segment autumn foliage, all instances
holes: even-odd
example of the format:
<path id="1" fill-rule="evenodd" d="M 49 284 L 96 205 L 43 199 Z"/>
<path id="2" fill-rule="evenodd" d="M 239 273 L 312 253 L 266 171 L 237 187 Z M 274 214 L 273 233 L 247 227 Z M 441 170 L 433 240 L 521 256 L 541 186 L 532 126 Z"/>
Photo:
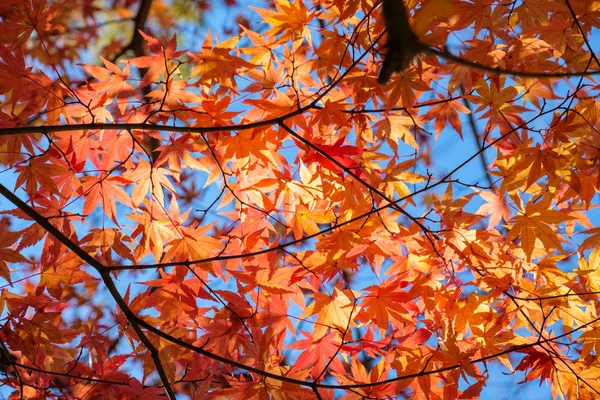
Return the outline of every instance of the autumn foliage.
<path id="1" fill-rule="evenodd" d="M 217 32 L 197 22 L 211 13 L 211 2 L 151 0 L 3 0 L 0 5 L 0 285 L 0 380 L 9 398 L 130 399 L 138 398 L 291 399 L 375 398 L 472 399 L 481 396 L 491 375 L 504 373 L 514 384 L 532 381 L 549 386 L 555 398 L 600 398 L 600 218 L 597 212 L 600 183 L 600 96 L 597 30 L 600 26 L 600 4 L 590 0 L 405 0 L 406 9 L 420 52 L 406 69 L 381 86 L 376 79 L 386 50 L 386 33 L 380 0 L 341 0 L 252 2 L 253 8 L 229 0 L 231 19 Z"/>

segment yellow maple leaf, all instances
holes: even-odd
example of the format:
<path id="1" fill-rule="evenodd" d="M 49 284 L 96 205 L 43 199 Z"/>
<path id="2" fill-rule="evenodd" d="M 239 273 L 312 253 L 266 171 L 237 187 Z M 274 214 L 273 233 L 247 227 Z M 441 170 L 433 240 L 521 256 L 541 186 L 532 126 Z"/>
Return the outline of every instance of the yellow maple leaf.
<path id="1" fill-rule="evenodd" d="M 536 202 L 533 200 L 529 201 L 524 210 L 519 211 L 518 215 L 515 216 L 510 220 L 515 223 L 510 227 L 510 230 L 506 237 L 507 240 L 513 240 L 520 236 L 521 241 L 521 245 L 527 257 L 527 261 L 530 261 L 537 241 L 538 239 L 546 250 L 557 250 L 564 252 L 561 243 L 562 239 L 550 225 L 555 225 L 575 218 L 563 211 L 549 209 L 551 199 L 547 198 Z"/>

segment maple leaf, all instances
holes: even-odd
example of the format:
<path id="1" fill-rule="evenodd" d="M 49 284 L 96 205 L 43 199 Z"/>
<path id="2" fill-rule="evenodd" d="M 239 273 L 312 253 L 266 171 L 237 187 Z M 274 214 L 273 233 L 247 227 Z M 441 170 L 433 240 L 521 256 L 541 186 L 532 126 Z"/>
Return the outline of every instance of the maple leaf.
<path id="1" fill-rule="evenodd" d="M 63 112 L 69 120 L 69 121 L 74 123 L 78 120 L 84 122 L 98 122 L 100 123 L 112 121 L 114 120 L 112 113 L 105 107 L 110 101 L 106 92 L 101 94 L 94 90 L 90 84 L 74 89 L 72 94 L 80 101 L 77 103 L 67 104 Z"/>
<path id="2" fill-rule="evenodd" d="M 304 158 L 305 162 L 315 162 L 328 169 L 340 174 L 344 171 L 340 167 L 329 160 L 329 158 L 324 156 L 323 153 L 334 159 L 344 167 L 359 176 L 364 177 L 360 163 L 356 159 L 362 154 L 364 150 L 357 147 L 343 144 L 345 139 L 341 137 L 337 142 L 332 145 L 320 144 L 316 146 L 320 151 L 309 151 L 309 154 Z"/>
<path id="3" fill-rule="evenodd" d="M 401 104 L 405 107 L 412 107 L 416 99 L 420 93 L 431 90 L 429 86 L 427 77 L 425 77 L 417 71 L 413 69 L 409 69 L 401 74 L 399 78 L 392 81 L 391 85 L 393 88 L 389 96 L 389 107 L 398 104 L 399 100 L 401 100 Z"/>
<path id="4" fill-rule="evenodd" d="M 458 133 L 462 141 L 463 138 L 462 133 L 462 124 L 458 112 L 466 114 L 470 114 L 470 110 L 458 101 L 449 102 L 440 97 L 440 102 L 429 109 L 426 114 L 426 119 L 431 119 L 435 118 L 434 126 L 436 133 L 436 140 L 442 131 L 447 126 L 448 122 L 452 128 Z"/>
<path id="5" fill-rule="evenodd" d="M 12 283 L 8 266 L 8 263 L 19 263 L 28 262 L 30 261 L 18 251 L 11 248 L 22 235 L 18 232 L 10 232 L 3 229 L 0 232 L 0 276 L 10 283 Z"/>
<path id="6" fill-rule="evenodd" d="M 112 252 L 125 259 L 133 261 L 134 260 L 133 255 L 127 243 L 131 240 L 121 232 L 113 228 L 109 228 L 107 229 L 94 229 L 85 237 L 81 239 L 81 243 L 87 243 L 87 247 L 91 250 L 96 249 L 105 257 L 109 260 L 112 260 Z"/>
<path id="7" fill-rule="evenodd" d="M 131 205 L 131 200 L 128 194 L 121 187 L 121 185 L 129 184 L 132 182 L 120 176 L 96 177 L 91 176 L 85 178 L 80 190 L 81 193 L 87 193 L 82 211 L 85 215 L 89 215 L 100 205 L 103 211 L 112 219 L 114 223 L 118 225 L 116 207 L 116 200 L 122 204 L 127 205 Z"/>
<path id="8" fill-rule="evenodd" d="M 581 352 L 581 357 L 584 358 L 593 350 L 596 352 L 600 351 L 600 330 L 598 327 L 594 327 L 588 330 L 581 335 L 578 339 L 583 341 Z"/>
<path id="9" fill-rule="evenodd" d="M 52 164 L 48 163 L 46 158 L 42 157 L 30 160 L 28 166 L 21 166 L 15 167 L 19 174 L 15 183 L 15 188 L 20 186 L 25 182 L 25 188 L 28 193 L 35 193 L 42 190 L 46 190 L 51 193 L 58 194 L 60 193 L 56 184 L 52 178 L 62 174 L 65 172 L 65 168 L 58 164 Z"/>
<path id="10" fill-rule="evenodd" d="M 551 250 L 555 249 L 564 252 L 561 243 L 561 237 L 549 226 L 574 219 L 575 218 L 562 211 L 549 209 L 551 198 L 547 197 L 537 202 L 529 201 L 524 210 L 520 210 L 509 222 L 513 223 L 506 237 L 506 240 L 513 240 L 520 236 L 522 246 L 528 261 L 531 259 L 537 239 L 540 241 L 546 250 Z"/>
<path id="11" fill-rule="evenodd" d="M 276 10 L 269 10 L 251 7 L 254 10 L 262 17 L 264 22 L 270 24 L 271 27 L 267 34 L 275 36 L 283 34 L 279 41 L 285 41 L 290 39 L 311 41 L 311 32 L 306 25 L 312 20 L 314 13 L 308 11 L 303 2 L 297 2 L 291 3 L 286 0 L 276 0 L 275 3 Z"/>
<path id="12" fill-rule="evenodd" d="M 16 44 L 22 45 L 28 40 L 32 33 L 36 32 L 38 35 L 42 36 L 56 29 L 53 21 L 64 6 L 64 3 L 48 4 L 46 0 L 32 0 L 34 1 L 24 3 L 18 2 L 10 3 L 8 8 L 12 11 L 9 19 L 5 23 L 4 29 L 9 30 L 11 34 L 16 40 Z"/>
<path id="13" fill-rule="evenodd" d="M 165 261 L 173 261 L 202 260 L 218 253 L 221 247 L 220 241 L 210 236 L 204 234 L 214 227 L 210 225 L 196 227 L 180 228 L 180 231 L 183 237 L 173 240 L 167 244 L 167 250 L 164 256 Z"/>
<path id="14" fill-rule="evenodd" d="M 390 144 L 396 152 L 399 144 L 399 140 L 401 140 L 413 148 L 419 151 L 419 146 L 413 134 L 408 128 L 414 126 L 414 120 L 409 117 L 391 115 L 375 124 L 375 128 L 381 131 L 382 136 L 390 138 Z"/>
<path id="15" fill-rule="evenodd" d="M 469 95 L 468 99 L 475 103 L 479 103 L 480 105 L 474 112 L 478 112 L 488 107 L 493 108 L 497 110 L 501 110 L 508 107 L 507 103 L 513 100 L 517 93 L 517 89 L 512 86 L 507 87 L 499 91 L 495 82 L 491 81 L 489 86 L 485 81 L 479 80 L 475 87 L 480 96 Z"/>
<path id="16" fill-rule="evenodd" d="M 192 153 L 203 151 L 206 147 L 199 143 L 190 135 L 183 135 L 179 137 L 171 138 L 169 143 L 159 147 L 157 150 L 162 150 L 154 163 L 154 167 L 159 167 L 166 163 L 168 164 L 169 170 L 178 182 L 180 179 L 180 174 L 183 166 L 198 170 L 202 170 L 211 173 L 211 177 L 207 181 L 206 185 L 212 183 L 218 176 L 217 167 L 209 158 L 203 157 L 199 159 L 195 157 Z"/>
<path id="17" fill-rule="evenodd" d="M 523 88 L 523 99 L 532 103 L 536 108 L 541 109 L 543 103 L 540 103 L 540 99 L 544 99 L 548 100 L 553 99 L 557 99 L 558 97 L 554 92 L 550 80 L 546 79 L 535 79 L 522 77 L 519 81 L 522 84 L 518 85 Z"/>
<path id="18" fill-rule="evenodd" d="M 326 335 L 328 330 L 328 326 L 332 326 L 342 331 L 346 330 L 351 322 L 351 317 L 361 310 L 348 296 L 345 292 L 335 288 L 332 294 L 328 295 L 318 292 L 314 294 L 314 302 L 309 305 L 301 314 L 301 318 L 317 314 L 316 325 L 313 331 L 313 336 L 316 340 Z"/>
<path id="19" fill-rule="evenodd" d="M 201 283 L 195 279 L 184 279 L 188 270 L 183 267 L 177 267 L 173 274 L 161 272 L 160 278 L 147 281 L 145 284 L 156 290 L 152 290 L 149 295 L 140 300 L 142 308 L 154 308 L 160 312 L 161 316 L 167 320 L 172 320 L 180 318 L 184 318 L 184 315 L 188 315 L 192 318 L 198 317 L 200 311 L 196 306 L 197 297 L 207 300 L 214 300 Z"/>
<path id="20" fill-rule="evenodd" d="M 256 131 L 243 131 L 231 136 L 222 143 L 226 148 L 224 155 L 227 158 L 235 159 L 237 164 L 242 166 L 248 163 L 252 157 L 260 160 L 264 163 L 277 163 L 276 159 L 269 145 L 274 143 L 275 138 L 265 131 L 261 129 Z"/>
<path id="21" fill-rule="evenodd" d="M 304 234 L 311 235 L 321 231 L 317 224 L 326 224 L 334 221 L 335 217 L 330 210 L 315 210 L 309 211 L 304 205 L 297 208 L 292 221 L 292 227 L 294 235 L 297 239 L 301 238 Z"/>
<path id="22" fill-rule="evenodd" d="M 126 390 L 129 397 L 136 398 L 156 398 L 161 396 L 164 394 L 164 390 L 162 388 L 152 387 L 148 387 L 142 384 L 138 379 L 133 378 L 127 383 Z"/>
<path id="23" fill-rule="evenodd" d="M 539 377 L 543 380 L 550 380 L 555 367 L 551 357 L 545 352 L 541 352 L 534 349 L 527 349 L 529 350 L 523 351 L 526 355 L 517 366 L 515 370 L 527 371 L 525 378 L 521 383 L 533 380 Z"/>
<path id="24" fill-rule="evenodd" d="M 489 318 L 489 310 L 485 306 L 481 304 L 481 298 L 474 293 L 470 293 L 467 298 L 458 302 L 458 308 L 456 311 L 456 316 L 454 322 L 454 329 L 461 334 L 469 326 L 473 332 L 476 328 L 482 330 L 484 322 Z"/>
<path id="25" fill-rule="evenodd" d="M 240 282 L 244 282 L 248 284 L 248 289 L 252 289 L 259 287 L 268 294 L 281 295 L 294 292 L 289 285 L 291 275 L 293 271 L 291 268 L 278 268 L 273 270 L 269 268 L 263 268 L 259 267 L 250 269 L 246 273 L 242 273 L 235 271 L 231 271 L 232 275 L 236 276 Z"/>
<path id="26" fill-rule="evenodd" d="M 244 103 L 257 108 L 246 114 L 246 118 L 253 118 L 259 113 L 268 117 L 273 118 L 279 117 L 288 113 L 290 109 L 296 106 L 293 97 L 279 90 L 273 90 L 274 98 L 270 99 L 249 99 L 244 101 Z"/>
<path id="27" fill-rule="evenodd" d="M 426 33 L 430 26 L 432 21 L 448 21 L 451 17 L 455 15 L 455 11 L 452 0 L 426 0 L 420 8 L 416 10 L 413 19 L 414 23 L 412 26 L 417 36 L 422 37 Z"/>
<path id="28" fill-rule="evenodd" d="M 557 168 L 557 163 L 562 157 L 564 160 L 564 154 L 560 153 L 560 148 L 553 149 L 541 146 L 537 144 L 533 147 L 525 147 L 519 150 L 523 151 L 523 156 L 520 162 L 517 162 L 513 169 L 517 171 L 527 172 L 527 188 L 534 184 L 539 179 L 546 174 L 550 175 L 552 177 L 556 176 Z"/>
<path id="29" fill-rule="evenodd" d="M 166 46 L 161 45 L 157 39 L 147 34 L 140 30 L 139 32 L 146 42 L 150 51 L 155 55 L 151 56 L 143 56 L 134 58 L 128 61 L 136 66 L 147 70 L 142 79 L 141 88 L 159 80 L 164 75 L 170 75 L 178 68 L 177 58 L 184 54 L 186 51 L 176 51 L 177 45 L 177 37 L 176 32 Z"/>
<path id="30" fill-rule="evenodd" d="M 93 77 L 97 79 L 97 82 L 90 84 L 93 89 L 100 93 L 106 92 L 110 99 L 116 98 L 119 109 L 123 114 L 128 105 L 130 97 L 134 97 L 137 93 L 136 89 L 131 86 L 127 81 L 130 73 L 130 64 L 127 64 L 122 70 L 115 64 L 103 58 L 101 58 L 104 63 L 105 68 L 93 65 L 84 65 L 84 67 Z"/>
<path id="31" fill-rule="evenodd" d="M 480 106 L 474 112 L 478 112 L 488 108 L 486 112 L 482 114 L 482 117 L 490 116 L 490 124 L 504 126 L 506 118 L 519 124 L 524 122 L 519 113 L 529 110 L 524 107 L 513 104 L 518 93 L 516 86 L 509 86 L 499 90 L 504 83 L 502 78 L 498 83 L 491 79 L 489 84 L 480 78 L 476 84 L 475 88 L 479 95 L 466 95 L 465 98 Z"/>
<path id="32" fill-rule="evenodd" d="M 380 286 L 371 286 L 364 289 L 368 294 L 363 295 L 364 300 L 361 304 L 362 311 L 356 318 L 361 321 L 368 322 L 372 318 L 376 323 L 381 333 L 384 332 L 389 328 L 389 324 L 398 325 L 412 322 L 411 312 L 406 309 L 404 305 L 410 303 L 410 298 L 408 293 L 401 290 L 402 286 L 402 282 L 397 281 L 395 282 L 386 282 Z"/>
<path id="33" fill-rule="evenodd" d="M 460 17 L 456 23 L 458 27 L 467 27 L 474 24 L 475 35 L 484 27 L 492 25 L 491 14 L 493 0 L 471 0 L 467 1 L 460 1 L 454 2 L 455 13 Z"/>
<path id="34" fill-rule="evenodd" d="M 292 374 L 303 369 L 310 369 L 310 375 L 313 380 L 319 377 L 324 370 L 326 366 L 338 373 L 343 373 L 344 369 L 342 363 L 337 357 L 337 353 L 341 345 L 339 335 L 335 332 L 330 332 L 318 338 L 307 332 L 301 332 L 306 339 L 296 341 L 287 348 L 303 350 L 288 374 Z"/>
<path id="35" fill-rule="evenodd" d="M 146 199 L 144 202 L 144 208 L 138 209 L 136 213 L 128 214 L 128 218 L 137 223 L 136 229 L 131 233 L 131 238 L 136 238 L 140 233 L 142 236 L 138 244 L 134 250 L 134 256 L 137 261 L 150 252 L 158 262 L 161 259 L 164 248 L 164 242 L 176 238 L 176 235 L 171 221 L 165 220 L 164 215 L 158 207 L 152 207 L 152 203 Z"/>
<path id="36" fill-rule="evenodd" d="M 131 200 L 132 204 L 137 205 L 141 203 L 150 191 L 152 198 L 157 200 L 159 203 L 164 205 L 164 198 L 163 187 L 173 193 L 175 189 L 168 178 L 169 173 L 166 169 L 154 166 L 141 158 L 138 163 L 130 170 L 123 174 L 123 178 L 131 182 L 135 183 L 131 196 Z"/>
<path id="37" fill-rule="evenodd" d="M 240 113 L 239 111 L 234 111 L 230 109 L 231 103 L 231 99 L 226 97 L 222 98 L 204 97 L 202 100 L 202 113 L 198 114 L 192 114 L 191 118 L 195 119 L 202 126 L 218 126 L 230 124 L 232 123 L 232 119 Z"/>
<path id="38" fill-rule="evenodd" d="M 581 258 L 578 263 L 578 268 L 577 273 L 586 287 L 589 287 L 592 292 L 600 291 L 600 246 L 596 246 L 591 252 L 588 260 Z"/>
<path id="39" fill-rule="evenodd" d="M 29 247 L 34 245 L 40 241 L 48 233 L 38 224 L 32 224 L 18 233 L 22 236 L 21 237 L 17 246 L 16 247 L 16 251 L 21 251 Z"/>
<path id="40" fill-rule="evenodd" d="M 255 46 L 245 46 L 239 50 L 241 53 L 251 55 L 249 62 L 254 65 L 260 66 L 273 70 L 271 63 L 271 49 L 269 45 L 268 38 L 241 25 L 242 32 Z M 248 71 L 250 76 L 256 77 L 254 74 L 258 72 L 257 70 Z M 277 77 L 274 76 L 271 86 L 274 86 Z"/>
<path id="41" fill-rule="evenodd" d="M 152 91 L 145 96 L 149 97 L 152 101 L 160 102 L 162 107 L 166 110 L 178 110 L 186 106 L 182 103 L 195 103 L 200 102 L 200 96 L 186 89 L 188 87 L 188 83 L 184 80 L 179 80 L 169 79 L 164 88 L 159 89 Z"/>
<path id="42" fill-rule="evenodd" d="M 61 299 L 65 287 L 70 287 L 71 285 L 86 282 L 92 282 L 98 279 L 92 276 L 88 273 L 82 270 L 82 261 L 78 256 L 72 253 L 68 253 L 57 259 L 53 260 L 44 265 L 40 278 L 40 286 L 45 287 L 49 294 L 57 299 Z"/>
<path id="43" fill-rule="evenodd" d="M 417 183 L 422 182 L 426 179 L 419 174 L 408 171 L 414 164 L 414 160 L 410 160 L 396 164 L 395 166 L 394 160 L 390 160 L 390 164 L 386 168 L 385 177 L 382 182 L 385 186 L 385 194 L 394 199 L 394 192 L 401 198 L 409 197 L 408 201 L 410 201 L 410 190 L 406 184 L 407 183 Z"/>
<path id="44" fill-rule="evenodd" d="M 479 214 L 490 215 L 487 230 L 495 228 L 499 224 L 501 220 L 508 222 L 511 217 L 511 211 L 504 197 L 493 192 L 479 191 L 478 194 L 484 199 L 486 203 L 480 206 L 476 213 Z"/>
<path id="45" fill-rule="evenodd" d="M 202 47 L 203 49 L 201 53 L 189 53 L 190 58 L 197 63 L 191 73 L 191 78 L 200 74 L 200 82 L 208 84 L 214 81 L 224 86 L 232 89 L 236 88 L 235 76 L 240 69 L 253 67 L 253 65 L 242 58 L 235 56 L 229 54 L 239 40 L 239 38 L 232 38 L 226 41 L 214 45 L 210 33 L 206 37 Z"/>

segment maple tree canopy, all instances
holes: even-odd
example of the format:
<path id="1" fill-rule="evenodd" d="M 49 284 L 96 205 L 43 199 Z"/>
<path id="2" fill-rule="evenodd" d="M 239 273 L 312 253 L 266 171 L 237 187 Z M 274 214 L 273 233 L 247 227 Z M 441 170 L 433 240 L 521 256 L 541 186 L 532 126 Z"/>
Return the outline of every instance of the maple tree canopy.
<path id="1" fill-rule="evenodd" d="M 405 0 L 406 16 L 419 46 L 404 43 L 416 56 L 391 67 L 377 83 L 383 58 L 400 45 L 388 45 L 380 0 L 252 1 L 252 5 L 184 0 L 2 0 L 0 8 L 0 390 L 11 399 L 132 399 L 136 398 L 287 399 L 379 398 L 470 399 L 484 395 L 490 375 L 505 374 L 514 384 L 532 381 L 549 386 L 555 399 L 600 399 L 600 227 L 598 214 L 600 177 L 600 125 L 598 36 L 600 1 L 584 0 Z M 227 19 L 217 31 L 198 23 L 216 3 Z"/>

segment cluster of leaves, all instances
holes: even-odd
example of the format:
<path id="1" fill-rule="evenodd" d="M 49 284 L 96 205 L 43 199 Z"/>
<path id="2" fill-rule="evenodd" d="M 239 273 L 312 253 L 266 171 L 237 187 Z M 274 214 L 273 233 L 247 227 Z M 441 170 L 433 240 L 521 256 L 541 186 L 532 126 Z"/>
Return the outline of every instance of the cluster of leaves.
<path id="1" fill-rule="evenodd" d="M 1 330 L 2 383 L 14 389 L 11 398 L 153 398 L 186 395 L 192 398 L 392 398 L 478 398 L 489 377 L 488 363 L 499 363 L 510 373 L 523 372 L 526 380 L 548 381 L 554 396 L 588 398 L 600 397 L 600 300 L 600 230 L 592 223 L 600 181 L 599 87 L 593 79 L 600 65 L 589 41 L 593 28 L 600 28 L 599 3 L 585 0 L 405 0 L 415 35 L 427 46 L 408 68 L 383 87 L 376 82 L 386 33 L 380 5 L 376 0 L 276 1 L 254 11 L 262 22 L 223 39 L 208 31 L 197 43 L 177 38 L 178 16 L 166 1 L 8 0 L 0 4 L 0 153 L 3 218 L 0 234 Z M 462 149 L 450 158 L 438 146 L 452 142 Z M 116 34 L 132 27 L 130 41 Z"/>

